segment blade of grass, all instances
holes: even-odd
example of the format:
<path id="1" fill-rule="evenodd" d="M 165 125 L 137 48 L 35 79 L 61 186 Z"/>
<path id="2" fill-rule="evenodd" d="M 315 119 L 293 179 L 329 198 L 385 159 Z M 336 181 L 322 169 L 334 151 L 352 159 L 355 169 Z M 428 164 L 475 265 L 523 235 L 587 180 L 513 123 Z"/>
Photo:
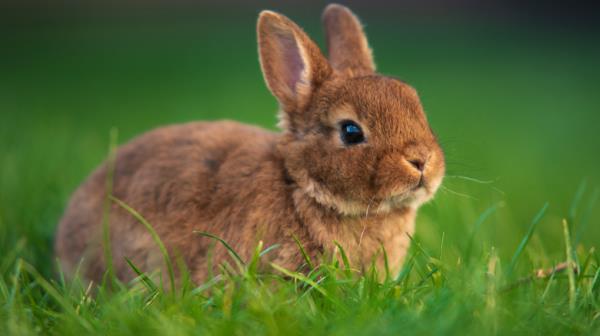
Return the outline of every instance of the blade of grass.
<path id="1" fill-rule="evenodd" d="M 145 305 L 144 303 L 143 309 L 145 309 L 149 307 L 160 295 L 160 292 L 158 291 L 154 291 L 156 292 L 151 293 L 149 297 L 145 300 Z"/>
<path id="2" fill-rule="evenodd" d="M 22 270 L 22 262 L 19 260 L 17 260 L 14 273 L 12 276 L 12 280 L 13 284 L 12 288 L 5 303 L 8 307 L 12 308 L 15 302 L 17 295 L 17 294 L 20 290 L 20 284 L 19 280 L 21 276 Z"/>
<path id="3" fill-rule="evenodd" d="M 351 275 L 351 268 L 349 260 L 345 251 L 341 245 L 336 241 L 334 241 L 334 243 L 338 248 L 339 249 L 343 264 L 345 269 L 344 270 L 345 275 L 349 278 Z"/>
<path id="4" fill-rule="evenodd" d="M 547 284 L 541 297 L 541 301 L 542 303 L 545 302 L 545 299 L 549 291 L 554 280 L 555 276 L 557 273 L 558 272 L 554 271 L 550 273 L 550 276 Z"/>
<path id="5" fill-rule="evenodd" d="M 82 306 L 89 302 L 91 296 L 91 292 L 94 285 L 93 281 L 89 281 L 88 285 L 84 291 L 79 302 L 76 306 L 75 311 L 79 316 L 81 309 Z"/>
<path id="6" fill-rule="evenodd" d="M 569 226 L 569 231 L 571 235 L 575 233 L 575 227 L 578 226 L 576 220 L 577 212 L 587 185 L 584 178 L 579 185 L 574 196 L 568 211 L 567 222 Z M 573 257 L 578 265 L 580 262 L 578 258 L 578 255 L 574 253 Z"/>
<path id="7" fill-rule="evenodd" d="M 438 259 L 441 261 L 443 260 L 444 245 L 445 241 L 445 231 L 442 232 L 442 233 L 440 245 L 440 254 Z"/>
<path id="8" fill-rule="evenodd" d="M 545 203 L 541 210 L 535 216 L 531 223 L 528 231 L 520 243 L 512 258 L 510 263 L 507 269 L 507 276 L 510 276 L 512 273 L 519 257 L 524 250 L 532 236 L 534 232 L 536 227 L 545 213 L 547 209 L 549 204 Z"/>
<path id="9" fill-rule="evenodd" d="M 595 208 L 595 204 L 600 196 L 600 189 L 596 188 L 592 194 L 589 200 L 586 208 L 580 218 L 576 233 L 574 246 L 578 246 L 588 225 L 590 216 L 592 212 Z"/>
<path id="10" fill-rule="evenodd" d="M 385 279 L 386 283 L 390 278 L 389 260 L 388 257 L 387 252 L 384 246 L 383 247 L 383 243 L 380 244 L 384 260 Z"/>
<path id="11" fill-rule="evenodd" d="M 185 261 L 180 254 L 176 259 L 177 266 L 180 274 L 179 279 L 179 284 L 180 296 L 183 298 L 189 291 L 192 285 L 192 281 L 190 271 Z"/>
<path id="12" fill-rule="evenodd" d="M 167 268 L 170 281 L 171 292 L 175 294 L 175 278 L 174 271 L 171 259 L 167 250 L 165 246 L 160 238 L 158 234 L 151 225 L 151 224 L 147 222 L 145 218 L 134 209 L 122 201 L 115 197 L 111 196 L 111 200 L 118 204 L 121 207 L 133 216 L 143 225 L 150 234 L 155 242 L 157 244 L 162 255 Z"/>
<path id="13" fill-rule="evenodd" d="M 114 174 L 116 163 L 116 157 L 118 133 L 117 129 L 113 127 L 110 131 L 109 150 L 106 169 L 105 190 L 105 197 L 103 207 L 102 225 L 103 235 L 103 248 L 106 271 L 103 281 L 105 284 L 107 280 L 113 281 L 114 277 L 114 269 L 110 236 L 110 219 L 111 199 L 113 190 Z"/>
<path id="14" fill-rule="evenodd" d="M 416 287 L 419 287 L 425 284 L 425 282 L 434 276 L 439 270 L 439 268 L 435 267 L 433 267 L 420 281 L 417 285 Z M 432 284 L 435 286 L 435 283 Z"/>
<path id="15" fill-rule="evenodd" d="M 299 299 L 302 299 L 310 294 L 314 289 L 314 287 L 310 287 L 304 291 L 299 297 Z M 328 278 L 325 276 L 321 276 L 323 277 L 319 277 L 317 281 L 314 282 L 318 285 L 322 282 L 326 280 Z"/>
<path id="16" fill-rule="evenodd" d="M 208 237 L 213 239 L 221 243 L 231 254 L 234 258 L 240 265 L 245 266 L 245 263 L 237 252 L 224 240 L 217 236 L 207 232 L 199 231 L 193 231 L 193 232 L 202 236 Z"/>
<path id="17" fill-rule="evenodd" d="M 411 241 L 412 245 L 416 247 L 423 255 L 429 259 L 431 258 L 430 254 L 424 250 L 424 249 L 421 245 L 417 240 L 415 240 L 413 236 L 407 233 L 406 234 L 409 238 Z"/>
<path id="18" fill-rule="evenodd" d="M 569 283 L 569 307 L 572 313 L 575 309 L 576 303 L 576 293 L 575 276 L 572 265 L 573 265 L 573 261 L 571 243 L 571 239 L 569 231 L 569 227 L 566 219 L 563 219 L 562 223 L 563 225 L 563 231 L 565 243 L 565 250 L 567 261 L 567 272 Z"/>
<path id="19" fill-rule="evenodd" d="M 257 245 L 250 261 L 248 264 L 246 271 L 247 275 L 254 277 L 257 275 L 259 260 L 260 258 L 260 254 L 263 248 L 263 242 L 264 241 L 260 240 Z"/>
<path id="20" fill-rule="evenodd" d="M 267 254 L 271 251 L 276 249 L 280 247 L 280 245 L 278 244 L 274 244 L 272 245 L 260 252 L 259 257 L 262 257 Z"/>
<path id="21" fill-rule="evenodd" d="M 587 186 L 586 180 L 584 178 L 580 184 L 576 192 L 568 212 L 568 215 L 569 223 L 574 223 L 577 212 L 577 209 L 580 203 Z"/>
<path id="22" fill-rule="evenodd" d="M 379 283 L 378 278 L 379 280 L 379 274 L 378 270 L 376 266 L 376 261 L 379 256 L 380 251 L 377 251 L 371 258 L 371 260 L 369 268 L 367 273 L 370 281 L 366 282 L 372 290 L 373 285 Z"/>
<path id="23" fill-rule="evenodd" d="M 217 241 L 213 239 L 209 242 L 206 253 L 207 273 L 207 278 L 211 278 L 215 277 L 214 270 L 214 251 L 216 247 Z"/>
<path id="24" fill-rule="evenodd" d="M 66 280 L 64 274 L 63 268 L 60 262 L 59 258 L 55 258 L 55 263 L 57 271 L 59 283 L 63 288 L 66 287 Z"/>
<path id="25" fill-rule="evenodd" d="M 592 295 L 600 285 L 600 266 L 596 271 L 595 275 L 591 283 L 589 293 L 590 291 L 590 295 Z"/>
<path id="26" fill-rule="evenodd" d="M 402 282 L 406 279 L 407 280 L 414 266 L 415 261 L 416 263 L 416 258 L 420 252 L 420 251 L 417 250 L 416 252 L 411 254 L 410 258 L 403 266 L 401 271 L 394 281 L 396 284 L 400 284 Z"/>
<path id="27" fill-rule="evenodd" d="M 290 271 L 276 264 L 270 263 L 273 268 L 287 276 L 302 282 L 308 285 L 316 290 L 320 293 L 326 298 L 332 301 L 334 300 L 330 296 L 325 289 L 324 289 L 314 281 L 299 273 Z"/>
<path id="28" fill-rule="evenodd" d="M 586 258 L 582 264 L 578 273 L 577 280 L 580 281 L 584 278 L 585 274 L 587 274 L 587 270 L 590 265 L 592 260 L 595 253 L 595 249 L 593 246 L 588 252 Z"/>
<path id="29" fill-rule="evenodd" d="M 486 281 L 487 279 L 486 302 L 486 307 L 490 310 L 494 310 L 496 306 L 497 286 L 497 275 L 498 263 L 499 259 L 495 249 L 492 248 L 489 259 L 487 264 Z"/>
<path id="30" fill-rule="evenodd" d="M 464 259 L 466 262 L 470 262 L 473 243 L 476 233 L 478 232 L 481 226 L 503 203 L 499 201 L 499 203 L 494 204 L 486 209 L 484 211 L 478 218 L 473 226 L 473 229 L 471 233 L 468 241 Z"/>
<path id="31" fill-rule="evenodd" d="M 292 235 L 292 237 L 297 245 L 304 259 L 311 270 L 314 269 L 314 265 L 312 263 L 310 258 L 306 252 L 302 244 L 296 236 L 297 235 Z"/>
<path id="32" fill-rule="evenodd" d="M 7 311 L 11 310 L 10 309 L 10 306 L 10 305 L 6 303 L 9 303 L 10 291 L 7 283 L 3 281 L 0 281 L 0 300 L 5 303 L 4 309 Z M 9 309 L 6 309 L 7 308 L 9 308 Z"/>
<path id="33" fill-rule="evenodd" d="M 26 242 L 25 238 L 20 238 L 10 252 L 7 253 L 2 259 L 3 259 L 1 264 L 0 265 L 0 274 L 5 274 L 17 258 L 18 254 L 19 256 L 23 250 L 25 246 Z"/>
<path id="34" fill-rule="evenodd" d="M 217 265 L 221 274 L 230 280 L 232 277 L 237 276 L 235 275 L 240 273 L 235 271 L 235 270 L 227 260 L 223 260 L 218 264 Z M 243 267 L 240 263 L 235 260 L 234 260 L 239 267 L 238 266 L 239 271 L 243 271 Z"/>
<path id="35" fill-rule="evenodd" d="M 129 266 L 137 275 L 142 281 L 145 284 L 149 291 L 153 292 L 157 290 L 157 286 L 154 283 L 145 273 L 140 271 L 133 263 L 129 258 L 125 257 L 125 260 Z"/>
<path id="36" fill-rule="evenodd" d="M 44 289 L 45 292 L 57 302 L 59 306 L 63 309 L 85 329 L 89 332 L 92 332 L 92 327 L 86 319 L 77 314 L 72 304 L 68 302 L 62 294 L 51 284 L 31 265 L 21 259 L 19 261 L 21 268 L 33 277 L 34 282 Z"/>
<path id="37" fill-rule="evenodd" d="M 222 275 L 217 275 L 204 284 L 193 289 L 190 293 L 190 294 L 194 295 L 198 295 L 203 292 L 210 288 L 221 281 L 222 279 Z"/>

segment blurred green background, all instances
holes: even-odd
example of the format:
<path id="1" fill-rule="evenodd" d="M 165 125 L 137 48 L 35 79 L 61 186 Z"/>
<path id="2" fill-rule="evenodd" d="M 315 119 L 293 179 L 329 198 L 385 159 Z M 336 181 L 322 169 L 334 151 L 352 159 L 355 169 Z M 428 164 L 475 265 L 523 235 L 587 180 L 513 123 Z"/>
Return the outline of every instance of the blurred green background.
<path id="1" fill-rule="evenodd" d="M 494 245 L 502 256 L 511 256 L 536 212 L 547 202 L 551 205 L 528 249 L 538 268 L 564 259 L 560 219 L 567 218 L 572 222 L 577 242 L 589 247 L 600 241 L 599 212 L 595 204 L 600 184 L 600 48 L 599 29 L 588 9 L 566 4 L 555 9 L 515 2 L 483 5 L 460 1 L 453 5 L 439 1 L 395 3 L 375 1 L 349 4 L 364 22 L 380 73 L 401 77 L 419 91 L 428 116 L 447 154 L 448 176 L 436 199 L 424 207 L 418 219 L 417 237 L 432 251 L 444 250 L 445 258 L 455 258 L 481 213 L 494 204 L 499 208 L 477 231 L 477 248 L 487 250 Z M 325 2 L 270 3 L 238 2 L 197 4 L 154 1 L 142 6 L 136 2 L 93 4 L 65 3 L 41 6 L 16 2 L 4 4 L 0 26 L 0 249 L 4 253 L 23 243 L 21 253 L 47 274 L 52 270 L 51 248 L 55 226 L 71 192 L 107 154 L 110 127 L 117 127 L 121 143 L 149 129 L 163 125 L 194 120 L 233 119 L 274 129 L 277 104 L 264 85 L 257 59 L 255 23 L 259 10 L 269 8 L 283 12 L 302 26 L 322 46 L 324 41 L 319 18 Z"/>

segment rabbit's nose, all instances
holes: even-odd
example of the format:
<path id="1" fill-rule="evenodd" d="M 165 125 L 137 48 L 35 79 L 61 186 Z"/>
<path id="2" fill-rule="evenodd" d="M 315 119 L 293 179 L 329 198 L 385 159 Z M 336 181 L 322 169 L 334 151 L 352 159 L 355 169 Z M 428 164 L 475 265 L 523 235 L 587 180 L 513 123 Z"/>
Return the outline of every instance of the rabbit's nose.
<path id="1" fill-rule="evenodd" d="M 423 146 L 412 146 L 407 148 L 406 148 L 403 154 L 403 157 L 408 166 L 413 168 L 417 171 L 422 174 L 425 170 L 430 157 L 431 153 L 428 149 Z"/>
<path id="2" fill-rule="evenodd" d="M 415 168 L 420 172 L 423 172 L 424 168 L 425 168 L 426 160 L 422 159 L 418 159 L 412 158 L 414 159 L 407 159 L 408 162 Z"/>

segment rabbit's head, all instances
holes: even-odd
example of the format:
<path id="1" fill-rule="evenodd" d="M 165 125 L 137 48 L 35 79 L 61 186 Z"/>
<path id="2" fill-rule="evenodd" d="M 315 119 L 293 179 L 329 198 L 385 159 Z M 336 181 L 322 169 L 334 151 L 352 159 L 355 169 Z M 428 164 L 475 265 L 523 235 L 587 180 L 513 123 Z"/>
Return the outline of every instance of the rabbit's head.
<path id="1" fill-rule="evenodd" d="M 268 87 L 280 103 L 280 124 L 284 133 L 278 148 L 283 156 L 288 173 L 304 192 L 323 205 L 334 209 L 343 215 L 358 215 L 373 212 L 383 213 L 407 207 L 415 208 L 432 197 L 442 181 L 445 167 L 443 153 L 428 123 L 418 96 L 414 89 L 398 79 L 377 74 L 369 46 L 359 21 L 347 8 L 339 5 L 328 5 L 323 15 L 329 58 L 325 58 L 315 43 L 294 23 L 284 16 L 270 11 L 262 11 L 258 21 L 258 38 L 261 66 Z"/>

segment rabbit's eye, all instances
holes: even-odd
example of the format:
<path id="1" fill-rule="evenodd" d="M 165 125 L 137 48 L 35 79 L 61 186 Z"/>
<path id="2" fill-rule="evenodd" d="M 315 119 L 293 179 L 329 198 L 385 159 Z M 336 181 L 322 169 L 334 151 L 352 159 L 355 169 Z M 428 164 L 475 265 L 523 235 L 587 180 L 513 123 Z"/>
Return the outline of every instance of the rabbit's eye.
<path id="1" fill-rule="evenodd" d="M 340 123 L 341 129 L 341 138 L 345 145 L 353 145 L 361 143 L 365 140 L 363 132 L 359 125 L 354 122 L 350 120 L 345 120 Z"/>

